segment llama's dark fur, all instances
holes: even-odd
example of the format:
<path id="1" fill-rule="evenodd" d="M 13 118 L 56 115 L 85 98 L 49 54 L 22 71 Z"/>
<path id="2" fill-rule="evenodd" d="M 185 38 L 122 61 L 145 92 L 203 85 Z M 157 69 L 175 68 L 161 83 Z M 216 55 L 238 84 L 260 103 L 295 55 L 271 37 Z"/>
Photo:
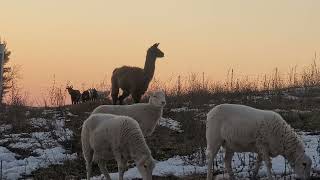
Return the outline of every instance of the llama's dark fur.
<path id="1" fill-rule="evenodd" d="M 71 86 L 69 86 L 65 89 L 67 89 L 69 94 L 70 94 L 71 98 L 72 104 L 76 104 L 80 103 L 81 95 L 80 91 L 78 90 L 73 89 L 73 87 Z"/>
<path id="2" fill-rule="evenodd" d="M 118 99 L 122 105 L 124 99 L 131 94 L 132 97 L 135 103 L 140 102 L 141 97 L 145 92 L 148 88 L 149 84 L 153 77 L 155 69 L 155 64 L 156 58 L 164 57 L 164 53 L 158 48 L 159 43 L 156 43 L 148 49 L 147 53 L 146 58 L 144 69 L 137 67 L 123 66 L 119 68 L 114 69 L 111 79 L 112 87 L 112 93 L 111 95 L 113 100 L 113 104 L 117 104 Z M 123 92 L 119 98 L 118 96 L 119 92 L 119 88 L 121 88 Z"/>

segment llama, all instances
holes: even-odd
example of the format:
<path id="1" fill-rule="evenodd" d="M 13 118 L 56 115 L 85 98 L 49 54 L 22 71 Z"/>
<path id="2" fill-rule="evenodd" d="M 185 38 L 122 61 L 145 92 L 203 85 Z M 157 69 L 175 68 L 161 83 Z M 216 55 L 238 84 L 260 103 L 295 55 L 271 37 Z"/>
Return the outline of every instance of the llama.
<path id="1" fill-rule="evenodd" d="M 79 90 L 75 90 L 74 91 L 73 86 L 67 86 L 66 89 L 67 89 L 69 94 L 70 94 L 71 98 L 72 104 L 77 104 L 79 103 L 81 98 L 81 94 Z"/>
<path id="2" fill-rule="evenodd" d="M 121 105 L 123 104 L 123 100 L 131 94 L 132 97 L 135 103 L 139 103 L 142 96 L 148 88 L 149 84 L 153 77 L 155 69 L 155 62 L 158 57 L 160 58 L 164 57 L 164 53 L 158 48 L 159 43 L 155 43 L 154 45 L 149 48 L 147 52 L 145 64 L 144 69 L 136 67 L 124 66 L 114 69 L 111 79 L 112 87 L 112 92 L 111 94 L 114 106 L 119 99 Z M 119 98 L 118 96 L 119 92 L 119 88 L 121 88 L 123 92 Z"/>

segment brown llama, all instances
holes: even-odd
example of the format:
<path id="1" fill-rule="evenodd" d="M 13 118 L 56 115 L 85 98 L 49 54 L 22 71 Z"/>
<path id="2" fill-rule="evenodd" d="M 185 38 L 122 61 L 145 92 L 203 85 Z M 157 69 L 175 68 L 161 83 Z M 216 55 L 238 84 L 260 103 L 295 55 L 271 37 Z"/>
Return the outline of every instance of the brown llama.
<path id="1" fill-rule="evenodd" d="M 155 62 L 158 57 L 160 58 L 164 57 L 164 53 L 158 48 L 159 43 L 156 43 L 148 49 L 146 57 L 145 65 L 143 69 L 138 67 L 123 66 L 119 68 L 114 69 L 111 79 L 112 87 L 112 91 L 111 95 L 113 100 L 113 104 L 117 104 L 118 98 L 121 104 L 123 104 L 123 100 L 131 94 L 132 97 L 135 103 L 139 103 L 142 95 L 145 93 L 148 88 L 149 84 L 153 77 L 155 69 Z M 123 92 L 119 98 L 118 96 L 119 92 L 119 88 L 121 88 Z"/>

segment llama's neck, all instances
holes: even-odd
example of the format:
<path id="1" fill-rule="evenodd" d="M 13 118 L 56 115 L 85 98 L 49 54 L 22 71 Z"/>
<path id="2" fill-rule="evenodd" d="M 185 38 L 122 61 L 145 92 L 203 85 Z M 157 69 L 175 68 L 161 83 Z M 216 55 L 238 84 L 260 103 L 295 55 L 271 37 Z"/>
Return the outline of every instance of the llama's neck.
<path id="1" fill-rule="evenodd" d="M 152 79 L 154 75 L 155 67 L 155 65 L 156 57 L 148 53 L 147 54 L 144 68 L 145 80 L 146 82 L 150 82 Z"/>

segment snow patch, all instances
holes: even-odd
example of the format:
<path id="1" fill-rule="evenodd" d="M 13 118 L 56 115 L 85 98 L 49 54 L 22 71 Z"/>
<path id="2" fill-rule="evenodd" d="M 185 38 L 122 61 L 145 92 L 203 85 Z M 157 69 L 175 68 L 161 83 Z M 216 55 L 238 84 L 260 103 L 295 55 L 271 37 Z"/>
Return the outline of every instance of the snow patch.
<path id="1" fill-rule="evenodd" d="M 174 120 L 170 118 L 164 118 L 162 117 L 159 122 L 159 125 L 162 126 L 167 127 L 172 130 L 181 133 L 184 131 L 182 129 L 181 131 L 181 126 L 180 122 Z"/>

